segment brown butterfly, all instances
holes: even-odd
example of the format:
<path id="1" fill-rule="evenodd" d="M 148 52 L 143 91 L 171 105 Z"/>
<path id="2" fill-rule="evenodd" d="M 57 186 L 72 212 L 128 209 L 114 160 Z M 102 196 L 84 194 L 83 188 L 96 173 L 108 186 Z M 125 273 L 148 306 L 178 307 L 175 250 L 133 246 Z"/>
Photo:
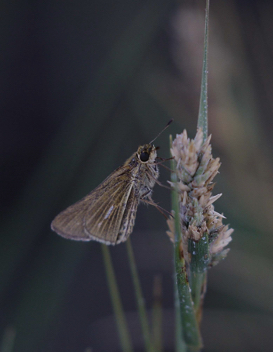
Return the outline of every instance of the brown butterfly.
<path id="1" fill-rule="evenodd" d="M 126 241 L 129 236 L 132 232 L 135 221 L 137 208 L 140 201 L 156 206 L 160 212 L 162 210 L 151 198 L 152 190 L 156 182 L 160 184 L 158 180 L 159 174 L 156 147 L 151 143 L 170 125 L 172 119 L 155 139 L 149 143 L 139 147 L 137 151 L 120 167 L 111 174 L 96 188 L 91 193 L 56 216 L 51 225 L 52 230 L 65 238 L 84 241 L 95 240 L 108 245 L 114 245 Z"/>

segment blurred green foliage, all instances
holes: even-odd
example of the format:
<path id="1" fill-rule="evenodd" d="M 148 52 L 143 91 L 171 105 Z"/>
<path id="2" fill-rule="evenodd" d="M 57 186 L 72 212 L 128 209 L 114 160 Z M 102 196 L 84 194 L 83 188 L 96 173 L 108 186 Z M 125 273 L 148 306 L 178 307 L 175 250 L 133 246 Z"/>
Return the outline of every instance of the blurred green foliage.
<path id="1" fill-rule="evenodd" d="M 119 343 L 105 277 L 99 244 L 66 241 L 50 231 L 50 222 L 57 213 L 89 192 L 136 150 L 139 144 L 149 142 L 171 118 L 176 119 L 167 133 L 179 133 L 186 127 L 190 136 L 194 135 L 198 112 L 201 76 L 205 1 L 166 2 L 150 0 L 122 2 L 31 2 L 2 4 L 3 28 L 1 35 L 3 54 L 0 60 L 2 71 L 2 170 L 1 273 L 0 287 L 1 307 L 0 323 L 3 343 L 14 337 L 13 352 L 81 351 L 91 347 L 96 351 L 119 351 Z M 221 157 L 222 164 L 215 191 L 224 195 L 216 204 L 216 210 L 224 213 L 235 232 L 228 257 L 209 273 L 208 291 L 206 296 L 203 329 L 205 351 L 272 351 L 273 246 L 272 147 L 272 89 L 273 85 L 272 44 L 272 25 L 273 3 L 264 1 L 220 1 L 211 1 L 209 59 L 209 131 L 212 135 L 213 155 Z M 173 286 L 172 281 L 172 247 L 165 233 L 167 227 L 164 219 L 155 209 L 139 206 L 132 241 L 148 310 L 153 306 L 152 289 L 153 276 L 161 273 L 163 286 L 163 311 L 164 351 L 173 351 L 174 342 Z M 111 250 L 123 302 L 136 350 L 142 351 L 143 346 L 124 246 L 120 245 Z M 154 199 L 168 210 L 170 205 L 168 190 L 155 186 Z M 168 137 L 165 132 L 156 142 L 161 146 L 160 156 L 168 157 Z M 163 168 L 160 179 L 164 183 L 170 176 Z"/>

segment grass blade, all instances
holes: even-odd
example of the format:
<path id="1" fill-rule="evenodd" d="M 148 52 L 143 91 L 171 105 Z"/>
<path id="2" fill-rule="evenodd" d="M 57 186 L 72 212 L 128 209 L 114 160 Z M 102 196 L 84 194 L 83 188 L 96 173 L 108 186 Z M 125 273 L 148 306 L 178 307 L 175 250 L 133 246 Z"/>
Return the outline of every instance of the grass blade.
<path id="1" fill-rule="evenodd" d="M 205 29 L 204 42 L 203 63 L 202 74 L 201 89 L 199 109 L 198 123 L 197 126 L 198 128 L 202 128 L 203 132 L 203 136 L 204 140 L 206 140 L 208 133 L 208 99 L 207 95 L 208 73 L 208 48 L 209 26 L 209 0 L 206 0 L 206 6 Z"/>
<path id="2" fill-rule="evenodd" d="M 192 291 L 192 295 L 196 312 L 196 315 L 199 322 L 201 317 L 201 309 L 203 292 L 205 291 L 206 279 L 206 273 L 208 261 L 202 259 L 209 258 L 208 236 L 206 233 L 206 238 L 202 241 L 197 244 L 198 248 L 194 248 L 195 244 L 194 241 L 190 241 L 189 246 L 189 250 L 191 254 L 195 253 L 199 253 L 199 257 L 197 259 L 193 254 L 192 258 L 193 258 L 190 270 L 191 270 L 191 278 L 190 282 Z M 207 92 L 208 80 L 208 49 L 209 27 L 209 0 L 206 0 L 206 10 L 205 23 L 204 40 L 203 63 L 202 71 L 201 90 L 200 98 L 199 113 L 197 127 L 202 129 L 203 133 L 203 141 L 205 141 L 208 135 L 208 96 Z"/>
<path id="3" fill-rule="evenodd" d="M 124 312 L 123 309 L 121 300 L 119 292 L 113 267 L 109 248 L 105 245 L 101 245 L 107 278 L 110 294 L 115 315 L 117 324 L 118 331 L 123 352 L 132 352 L 133 350 L 129 333 Z"/>
<path id="4" fill-rule="evenodd" d="M 154 279 L 154 288 L 153 293 L 154 297 L 153 312 L 153 340 L 154 348 L 156 352 L 161 352 L 162 350 L 162 281 L 161 276 L 157 275 Z"/>
<path id="5" fill-rule="evenodd" d="M 129 263 L 135 291 L 136 298 L 139 314 L 142 330 L 144 339 L 145 347 L 147 352 L 154 352 L 153 345 L 152 345 L 150 332 L 148 318 L 147 313 L 145 307 L 144 300 L 137 271 L 135 260 L 131 243 L 130 238 L 129 238 L 126 243 L 128 256 L 129 260 Z"/>

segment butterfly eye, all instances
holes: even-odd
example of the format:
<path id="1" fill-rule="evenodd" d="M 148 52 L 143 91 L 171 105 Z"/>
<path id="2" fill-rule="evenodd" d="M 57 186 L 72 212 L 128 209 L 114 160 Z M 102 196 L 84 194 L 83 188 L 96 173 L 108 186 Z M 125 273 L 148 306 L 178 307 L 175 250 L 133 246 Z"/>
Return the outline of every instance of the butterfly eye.
<path id="1" fill-rule="evenodd" d="M 141 152 L 140 156 L 140 160 L 144 162 L 148 161 L 149 157 L 149 154 L 146 152 Z"/>

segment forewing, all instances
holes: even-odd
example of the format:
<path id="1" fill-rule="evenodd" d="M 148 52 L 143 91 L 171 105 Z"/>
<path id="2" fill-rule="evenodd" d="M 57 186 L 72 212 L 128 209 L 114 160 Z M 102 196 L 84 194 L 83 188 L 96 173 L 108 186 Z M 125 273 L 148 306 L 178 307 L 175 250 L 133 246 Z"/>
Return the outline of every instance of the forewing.
<path id="1" fill-rule="evenodd" d="M 67 209 L 63 211 L 55 217 L 51 224 L 51 229 L 63 237 L 74 240 L 89 241 L 90 239 L 84 231 L 83 222 L 84 217 L 86 210 L 89 206 L 90 203 L 94 202 L 95 198 L 94 191 L 92 192 L 81 200 L 67 208 Z"/>
<path id="2" fill-rule="evenodd" d="M 125 172 L 116 182 L 110 185 L 110 189 L 104 196 L 99 198 L 95 204 L 91 204 L 85 214 L 84 223 L 84 229 L 85 233 L 95 240 L 108 244 L 114 244 L 119 243 L 119 235 L 123 230 L 124 215 L 131 211 L 131 198 L 134 193 L 134 182 L 131 178 L 131 173 Z M 135 202 L 139 202 L 137 198 Z"/>
<path id="3" fill-rule="evenodd" d="M 105 243 L 114 244 L 119 232 L 128 197 L 129 197 L 133 184 L 131 180 L 131 167 L 127 165 L 121 167 L 116 170 L 94 190 L 85 197 L 59 214 L 52 222 L 51 228 L 61 236 L 71 239 L 84 241 L 95 240 Z"/>

